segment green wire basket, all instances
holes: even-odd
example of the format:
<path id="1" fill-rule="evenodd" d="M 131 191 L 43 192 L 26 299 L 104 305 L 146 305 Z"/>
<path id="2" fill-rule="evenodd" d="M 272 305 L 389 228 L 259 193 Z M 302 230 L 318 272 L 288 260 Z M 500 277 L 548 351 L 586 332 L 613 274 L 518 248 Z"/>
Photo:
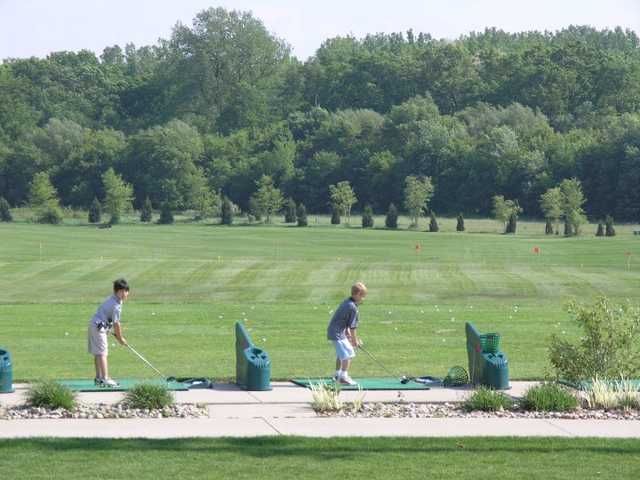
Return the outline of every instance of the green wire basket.
<path id="1" fill-rule="evenodd" d="M 480 335 L 480 342 L 482 353 L 490 353 L 494 354 L 498 352 L 499 348 L 500 340 L 500 334 L 496 333 L 488 333 Z"/>
<path id="2" fill-rule="evenodd" d="M 467 372 L 464 367 L 459 366 L 455 366 L 450 368 L 446 376 L 443 381 L 443 386 L 459 386 L 466 385 L 469 381 L 469 377 Z"/>

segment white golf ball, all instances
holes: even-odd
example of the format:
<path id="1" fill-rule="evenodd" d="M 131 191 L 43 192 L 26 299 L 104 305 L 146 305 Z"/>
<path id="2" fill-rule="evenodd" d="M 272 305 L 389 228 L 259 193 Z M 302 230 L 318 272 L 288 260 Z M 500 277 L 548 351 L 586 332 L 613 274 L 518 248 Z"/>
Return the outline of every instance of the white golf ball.
<path id="1" fill-rule="evenodd" d="M 68 336 L 69 334 L 69 332 L 65 332 L 65 336 Z"/>

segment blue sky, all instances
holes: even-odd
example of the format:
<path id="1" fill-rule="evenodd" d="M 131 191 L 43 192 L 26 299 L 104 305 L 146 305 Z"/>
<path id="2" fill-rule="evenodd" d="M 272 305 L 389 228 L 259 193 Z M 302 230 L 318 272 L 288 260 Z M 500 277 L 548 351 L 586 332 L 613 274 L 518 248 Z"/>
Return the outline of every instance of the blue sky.
<path id="1" fill-rule="evenodd" d="M 45 56 L 52 51 L 90 49 L 100 54 L 105 46 L 132 42 L 139 46 L 153 44 L 160 38 L 168 38 L 177 20 L 189 25 L 196 13 L 206 8 L 219 6 L 229 9 L 250 10 L 263 21 L 268 30 L 290 43 L 297 58 L 305 59 L 312 55 L 324 40 L 335 36 L 351 34 L 360 37 L 367 33 L 405 31 L 411 28 L 416 32 L 427 32 L 438 38 L 454 38 L 471 31 L 482 31 L 486 27 L 495 27 L 510 31 L 541 30 L 556 30 L 571 24 L 585 24 L 600 28 L 620 26 L 631 29 L 640 35 L 640 0 L 394 0 L 319 0 L 315 1 L 293 0 L 240 0 L 228 1 L 184 0 L 0 0 L 0 59 L 11 57 Z"/>

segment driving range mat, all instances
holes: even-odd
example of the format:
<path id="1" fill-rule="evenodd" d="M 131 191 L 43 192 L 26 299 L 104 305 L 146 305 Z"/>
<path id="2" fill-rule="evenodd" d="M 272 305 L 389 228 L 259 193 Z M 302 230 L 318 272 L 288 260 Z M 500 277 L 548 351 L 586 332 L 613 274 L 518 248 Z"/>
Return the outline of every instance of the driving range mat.
<path id="1" fill-rule="evenodd" d="M 80 380 L 58 380 L 57 383 L 67 386 L 73 391 L 88 392 L 103 392 L 126 391 L 138 384 L 142 383 L 166 386 L 168 390 L 179 391 L 184 391 L 189 390 L 189 385 L 181 382 L 176 381 L 166 382 L 161 379 L 113 379 L 120 384 L 116 387 L 108 387 L 98 386 L 94 384 L 94 380 L 82 379 Z"/>

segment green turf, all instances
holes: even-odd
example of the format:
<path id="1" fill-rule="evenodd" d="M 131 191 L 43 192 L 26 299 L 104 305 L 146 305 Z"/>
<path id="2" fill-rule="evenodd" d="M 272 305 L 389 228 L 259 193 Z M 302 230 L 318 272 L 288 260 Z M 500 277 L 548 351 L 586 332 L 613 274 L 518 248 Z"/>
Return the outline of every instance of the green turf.
<path id="1" fill-rule="evenodd" d="M 430 386 L 411 381 L 403 385 L 398 378 L 354 378 L 358 385 L 353 386 L 340 384 L 339 387 L 342 390 L 357 390 L 360 388 L 363 390 L 429 390 Z M 333 386 L 336 383 L 330 378 L 298 378 L 290 380 L 295 384 L 308 388 L 311 383 Z"/>
<path id="2" fill-rule="evenodd" d="M 547 344 L 552 333 L 570 338 L 578 335 L 562 305 L 571 297 L 590 302 L 599 292 L 637 302 L 640 296 L 640 239 L 623 225 L 615 238 L 578 237 L 569 239 L 532 233 L 543 231 L 544 224 L 520 222 L 518 236 L 496 235 L 496 222 L 467 220 L 468 233 L 454 233 L 455 220 L 442 220 L 443 233 L 433 234 L 405 230 L 393 231 L 323 226 L 304 229 L 283 226 L 141 225 L 123 225 L 104 230 L 80 225 L 48 226 L 29 224 L 0 224 L 0 346 L 12 351 L 14 379 L 93 377 L 92 359 L 86 352 L 86 324 L 100 302 L 108 295 L 113 278 L 124 275 L 134 288 L 123 310 L 123 329 L 129 342 L 167 375 L 231 378 L 235 372 L 233 323 L 243 320 L 257 345 L 269 351 L 274 379 L 324 377 L 334 370 L 333 349 L 324 338 L 328 320 L 354 280 L 364 281 L 371 291 L 361 310 L 360 334 L 381 363 L 409 375 L 429 374 L 442 377 L 452 365 L 466 365 L 464 321 L 473 321 L 481 331 L 501 332 L 501 347 L 509 357 L 511 378 L 540 378 L 549 373 Z M 146 367 L 124 349 L 112 347 L 109 372 L 116 378 L 139 377 L 148 374 Z M 350 370 L 353 376 L 374 377 L 385 373 L 360 354 Z M 533 246 L 539 246 L 541 255 L 532 254 Z M 423 245 L 417 254 L 415 244 Z"/>
<path id="3" fill-rule="evenodd" d="M 613 480 L 638 478 L 640 474 L 640 440 L 533 438 L 347 438 L 322 439 L 289 437 L 265 437 L 245 439 L 181 439 L 161 440 L 39 439 L 0 441 L 0 470 L 3 478 L 33 480 L 59 478 L 70 480 L 84 480 L 88 478 L 154 480 L 159 478 L 196 479 L 224 478 L 269 480 L 294 478 L 315 479 L 339 478 L 358 479 L 404 479 L 449 478 L 475 480 L 482 478 L 565 480 L 569 478 Z"/>
<path id="4" fill-rule="evenodd" d="M 109 391 L 127 391 L 140 383 L 160 385 L 166 386 L 167 390 L 182 391 L 188 390 L 188 386 L 182 383 L 175 381 L 163 381 L 159 379 L 144 380 L 138 379 L 115 379 L 119 385 L 118 387 L 102 387 L 94 384 L 94 380 L 77 379 L 75 380 L 58 380 L 59 383 L 68 387 L 74 391 L 90 392 Z"/>

